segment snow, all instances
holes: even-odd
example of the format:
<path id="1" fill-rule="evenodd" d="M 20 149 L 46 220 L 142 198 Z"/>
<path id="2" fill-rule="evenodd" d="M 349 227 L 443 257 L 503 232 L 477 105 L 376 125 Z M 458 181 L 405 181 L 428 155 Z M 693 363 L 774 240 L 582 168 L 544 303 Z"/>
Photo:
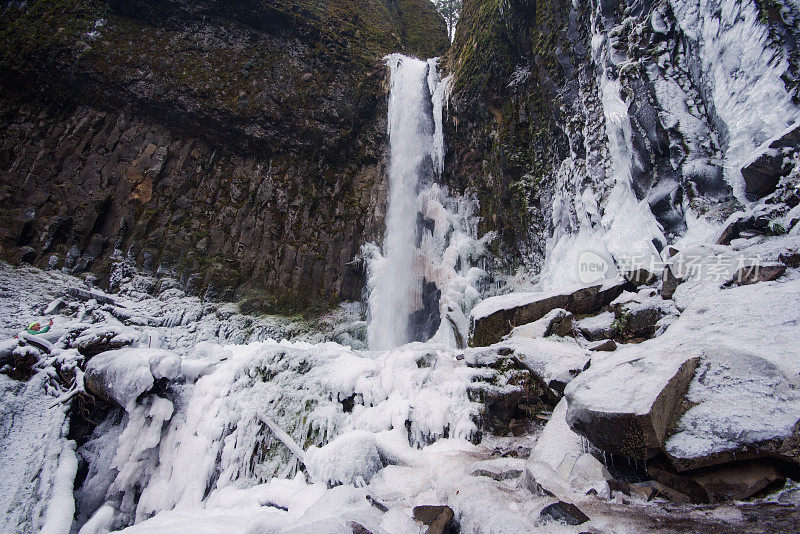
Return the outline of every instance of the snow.
<path id="1" fill-rule="evenodd" d="M 156 380 L 165 379 L 171 380 L 178 376 L 181 369 L 181 359 L 176 353 L 163 349 L 135 348 L 130 348 L 104 352 L 92 358 L 86 367 L 86 373 L 91 380 L 99 384 L 110 397 L 121 406 L 127 407 L 141 395 L 152 387 Z"/>
<path id="2" fill-rule="evenodd" d="M 513 328 L 511 332 L 508 336 L 510 338 L 544 338 L 547 331 L 551 324 L 554 320 L 564 318 L 568 312 L 562 308 L 557 308 L 547 313 L 544 317 L 534 322 L 519 326 Z"/>
<path id="3" fill-rule="evenodd" d="M 21 383 L 0 374 L 0 383 L 0 471 L 3 475 L 3 482 L 0 486 L 0 511 L 2 515 L 0 529 L 4 532 L 37 532 L 45 527 L 52 532 L 68 532 L 71 526 L 71 492 L 66 480 L 74 467 L 70 454 L 74 455 L 65 439 L 66 413 L 62 406 L 51 408 L 53 397 L 48 394 L 46 389 L 49 378 L 45 373 L 38 373 L 26 383 Z M 52 509 L 48 504 L 52 498 L 54 503 Z M 61 514 L 60 509 L 68 514 Z"/>
<path id="4" fill-rule="evenodd" d="M 352 431 L 339 436 L 321 448 L 311 447 L 306 453 L 305 461 L 309 474 L 313 480 L 331 485 L 346 484 L 360 486 L 368 484 L 370 480 L 383 466 L 373 433 L 365 431 Z"/>
<path id="5" fill-rule="evenodd" d="M 671 378 L 676 374 L 683 363 L 695 355 L 686 350 L 646 342 L 641 344 L 620 347 L 614 352 L 602 357 L 593 359 L 591 367 L 569 383 L 564 392 L 570 404 L 594 411 L 616 413 L 622 409 L 626 412 L 642 415 L 649 413 L 654 402 Z"/>
<path id="6" fill-rule="evenodd" d="M 547 384 L 553 380 L 557 380 L 563 383 L 567 383 L 572 380 L 573 376 L 582 370 L 590 358 L 590 353 L 576 344 L 574 340 L 570 342 L 553 341 L 549 339 L 521 338 L 511 338 L 492 347 L 510 347 L 514 352 L 514 356 L 527 368 L 539 377 Z"/>
<path id="7" fill-rule="evenodd" d="M 52 495 L 47 504 L 46 512 L 43 525 L 39 534 L 69 534 L 72 528 L 75 511 L 75 501 L 73 495 L 73 487 L 78 468 L 78 462 L 75 452 L 76 444 L 72 441 L 66 441 L 63 445 L 59 460 L 58 467 L 53 477 Z"/>

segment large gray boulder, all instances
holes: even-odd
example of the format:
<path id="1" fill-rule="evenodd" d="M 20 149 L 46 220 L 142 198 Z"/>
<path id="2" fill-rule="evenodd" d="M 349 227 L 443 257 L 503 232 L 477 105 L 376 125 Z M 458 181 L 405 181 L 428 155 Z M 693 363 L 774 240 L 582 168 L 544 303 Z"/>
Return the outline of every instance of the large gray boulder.
<path id="1" fill-rule="evenodd" d="M 648 459 L 657 454 L 663 446 L 669 429 L 699 363 L 699 358 L 691 354 L 631 347 L 627 350 L 617 352 L 597 362 L 593 361 L 591 367 L 569 383 L 564 391 L 568 403 L 567 422 L 574 431 L 584 436 L 599 449 L 629 458 Z"/>
<path id="2" fill-rule="evenodd" d="M 800 146 L 800 122 L 799 120 L 782 133 L 767 141 L 758 148 L 754 156 L 740 169 L 745 182 L 745 192 L 749 195 L 760 197 L 767 195 L 773 191 L 782 177 L 787 173 L 790 167 L 789 158 L 785 157 Z"/>
<path id="3" fill-rule="evenodd" d="M 487 298 L 474 307 L 470 315 L 470 346 L 487 346 L 499 341 L 515 327 L 539 320 L 555 309 L 560 308 L 575 314 L 589 314 L 597 312 L 616 298 L 629 286 L 629 281 L 620 278 L 616 280 L 570 291 L 545 293 L 535 292 L 515 293 Z"/>

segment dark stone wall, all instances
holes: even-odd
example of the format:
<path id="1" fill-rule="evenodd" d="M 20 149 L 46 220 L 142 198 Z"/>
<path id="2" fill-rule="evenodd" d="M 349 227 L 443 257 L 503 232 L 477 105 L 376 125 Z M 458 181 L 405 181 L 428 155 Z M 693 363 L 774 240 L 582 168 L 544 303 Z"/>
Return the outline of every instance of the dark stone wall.
<path id="1" fill-rule="evenodd" d="M 0 2 L 0 35 L 2 39 L 0 105 L 0 253 L 8 260 L 98 273 L 106 283 L 113 262 L 122 257 L 159 276 L 173 278 L 186 290 L 213 298 L 250 299 L 251 309 L 290 313 L 359 297 L 364 275 L 353 259 L 363 242 L 381 239 L 385 207 L 386 109 L 387 71 L 380 57 L 396 50 L 423 56 L 442 54 L 448 45 L 444 25 L 426 0 L 262 1 L 231 2 L 170 0 L 102 1 L 87 0 Z"/>

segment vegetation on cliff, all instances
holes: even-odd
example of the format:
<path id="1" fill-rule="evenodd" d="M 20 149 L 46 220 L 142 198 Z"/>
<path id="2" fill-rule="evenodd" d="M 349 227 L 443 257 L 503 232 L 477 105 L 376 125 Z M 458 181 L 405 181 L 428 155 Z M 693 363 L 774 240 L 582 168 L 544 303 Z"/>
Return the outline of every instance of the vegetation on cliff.
<path id="1" fill-rule="evenodd" d="M 567 48 L 565 30 L 569 5 L 563 2 L 522 0 L 465 0 L 454 43 L 447 57 L 447 66 L 454 76 L 453 108 L 448 126 L 454 132 L 448 156 L 448 178 L 456 188 L 470 188 L 477 192 L 483 218 L 483 231 L 496 230 L 500 237 L 493 245 L 507 259 L 523 257 L 534 244 L 529 234 L 542 226 L 543 211 L 540 196 L 543 181 L 547 180 L 566 149 L 566 140 L 560 124 L 558 86 L 564 78 L 563 68 L 556 55 Z M 542 250 L 534 250 L 533 256 L 541 256 Z"/>

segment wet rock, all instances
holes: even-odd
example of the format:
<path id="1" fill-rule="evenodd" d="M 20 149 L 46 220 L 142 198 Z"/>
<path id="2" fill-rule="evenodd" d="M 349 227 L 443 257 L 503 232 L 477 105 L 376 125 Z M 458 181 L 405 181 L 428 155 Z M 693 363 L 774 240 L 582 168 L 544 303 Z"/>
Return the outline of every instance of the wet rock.
<path id="1" fill-rule="evenodd" d="M 767 263 L 747 265 L 740 268 L 736 271 L 732 278 L 727 281 L 724 286 L 740 285 L 746 285 L 775 280 L 784 274 L 786 270 L 786 265 L 782 263 L 772 262 Z"/>
<path id="2" fill-rule="evenodd" d="M 470 316 L 470 346 L 487 346 L 498 341 L 515 327 L 536 321 L 556 309 L 563 309 L 574 314 L 588 314 L 595 313 L 619 296 L 629 284 L 628 280 L 620 279 L 612 282 L 585 287 L 571 292 L 557 293 L 515 293 L 488 298 L 474 307 Z"/>
<path id="3" fill-rule="evenodd" d="M 663 445 L 677 409 L 693 377 L 700 358 L 652 350 L 629 352 L 617 353 L 593 364 L 569 384 L 564 392 L 568 402 L 567 422 L 572 429 L 587 438 L 599 449 L 630 458 L 647 459 L 657 454 Z"/>
<path id="4" fill-rule="evenodd" d="M 540 514 L 540 521 L 555 521 L 571 525 L 579 525 L 589 521 L 589 517 L 581 511 L 578 507 L 573 504 L 559 501 L 544 508 Z"/>
<path id="5" fill-rule="evenodd" d="M 800 122 L 796 122 L 781 134 L 767 141 L 758 148 L 755 155 L 751 159 L 741 170 L 742 175 L 745 181 L 745 193 L 755 197 L 762 197 L 772 192 L 780 180 L 791 168 L 787 156 L 800 145 Z"/>
<path id="6" fill-rule="evenodd" d="M 472 476 L 484 476 L 497 481 L 507 480 L 521 476 L 525 469 L 525 460 L 514 458 L 500 458 L 479 462 L 470 467 L 469 471 Z"/>
<path id="7" fill-rule="evenodd" d="M 428 526 L 426 534 L 444 534 L 453 532 L 455 529 L 454 520 L 454 511 L 448 506 L 438 505 L 420 505 L 413 508 L 413 518 L 418 521 Z"/>
<path id="8" fill-rule="evenodd" d="M 725 464 L 688 472 L 677 472 L 665 466 L 648 467 L 648 473 L 658 482 L 685 495 L 694 503 L 713 503 L 747 499 L 770 488 L 781 487 L 785 482 L 786 478 L 771 460 L 754 460 Z"/>
<path id="9" fill-rule="evenodd" d="M 690 503 L 690 498 L 685 494 L 654 480 L 651 480 L 630 485 L 633 494 L 639 496 L 645 500 L 648 501 L 659 497 L 673 502 L 682 503 Z"/>
<path id="10" fill-rule="evenodd" d="M 616 350 L 617 346 L 616 342 L 612 339 L 608 339 L 606 340 L 602 340 L 590 343 L 588 347 L 587 346 L 588 350 L 592 351 L 611 352 Z"/>

